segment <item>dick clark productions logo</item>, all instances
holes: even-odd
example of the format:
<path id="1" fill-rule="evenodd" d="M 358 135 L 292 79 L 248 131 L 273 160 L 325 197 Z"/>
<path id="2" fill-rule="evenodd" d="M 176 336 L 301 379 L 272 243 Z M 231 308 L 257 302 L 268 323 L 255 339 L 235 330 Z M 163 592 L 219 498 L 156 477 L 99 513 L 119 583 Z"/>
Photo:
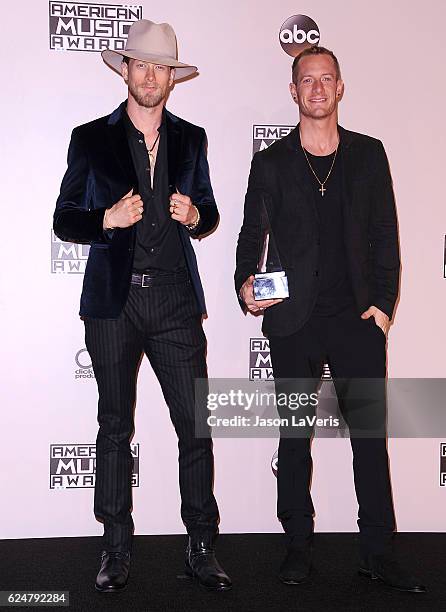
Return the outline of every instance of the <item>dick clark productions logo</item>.
<path id="1" fill-rule="evenodd" d="M 277 477 L 278 469 L 278 451 L 275 451 L 271 460 L 271 468 L 273 473 L 275 477 Z"/>
<path id="2" fill-rule="evenodd" d="M 286 20 L 281 26 L 279 34 L 279 39 L 283 50 L 290 56 L 295 57 L 307 47 L 318 45 L 320 38 L 320 33 L 317 24 L 309 17 L 305 15 L 293 15 Z"/>
<path id="3" fill-rule="evenodd" d="M 75 362 L 78 367 L 75 371 L 75 380 L 90 379 L 96 378 L 95 377 L 92 366 L 91 359 L 88 352 L 86 348 L 83 348 L 76 352 L 75 358 Z"/>

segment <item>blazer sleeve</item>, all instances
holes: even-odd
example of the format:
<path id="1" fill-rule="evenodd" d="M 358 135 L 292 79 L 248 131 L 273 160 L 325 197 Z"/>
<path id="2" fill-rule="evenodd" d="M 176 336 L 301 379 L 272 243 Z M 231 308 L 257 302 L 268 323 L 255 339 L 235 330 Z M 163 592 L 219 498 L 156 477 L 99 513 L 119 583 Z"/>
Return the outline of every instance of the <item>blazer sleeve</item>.
<path id="1" fill-rule="evenodd" d="M 210 179 L 209 166 L 207 158 L 207 137 L 205 131 L 201 129 L 202 135 L 199 145 L 198 156 L 193 179 L 191 198 L 198 210 L 200 215 L 200 221 L 197 227 L 188 233 L 193 237 L 199 237 L 211 231 L 217 224 L 219 219 L 219 215 L 217 205 L 215 201 Z"/>
<path id="2" fill-rule="evenodd" d="M 62 181 L 59 196 L 57 200 L 53 220 L 53 228 L 56 235 L 62 240 L 71 242 L 88 243 L 93 241 L 106 242 L 110 241 L 110 235 L 103 232 L 103 219 L 106 208 L 93 208 L 94 190 L 94 183 L 89 164 L 87 152 L 76 127 L 72 133 L 68 154 L 68 166 Z"/>
<path id="3" fill-rule="evenodd" d="M 372 295 L 371 304 L 377 307 L 388 315 L 391 320 L 397 297 L 399 286 L 400 264 L 398 229 L 395 201 L 389 165 L 383 145 L 379 142 L 377 154 L 376 173 L 374 184 L 373 204 L 369 222 L 369 234 L 371 257 L 371 271 L 372 275 L 371 282 Z"/>
<path id="4" fill-rule="evenodd" d="M 259 196 L 265 192 L 264 175 L 264 171 L 259 153 L 256 153 L 252 159 L 250 172 L 244 206 L 244 214 L 243 223 L 239 234 L 236 252 L 236 268 L 234 278 L 236 294 L 243 309 L 244 304 L 239 295 L 242 286 L 249 276 L 256 274 L 263 245 L 264 228 L 262 221 L 263 217 L 261 203 L 263 199 Z"/>

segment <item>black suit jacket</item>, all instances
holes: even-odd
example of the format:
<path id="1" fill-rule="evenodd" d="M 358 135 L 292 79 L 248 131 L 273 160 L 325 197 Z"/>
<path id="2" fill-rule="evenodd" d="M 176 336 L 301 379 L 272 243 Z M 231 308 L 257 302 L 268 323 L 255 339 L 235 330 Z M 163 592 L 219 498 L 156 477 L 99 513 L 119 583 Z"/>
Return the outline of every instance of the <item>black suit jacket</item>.
<path id="1" fill-rule="evenodd" d="M 68 167 L 62 182 L 54 216 L 54 231 L 60 239 L 71 242 L 90 243 L 91 247 L 86 268 L 81 299 L 80 315 L 97 318 L 118 318 L 126 302 L 130 284 L 136 230 L 135 226 L 103 233 L 103 213 L 132 189 L 137 193 L 137 179 L 127 139 L 123 117 L 126 105 L 124 101 L 112 114 L 75 128 L 72 133 L 68 154 Z M 190 196 L 200 213 L 200 224 L 192 233 L 193 237 L 198 237 L 211 231 L 218 221 L 218 212 L 211 185 L 206 154 L 207 142 L 204 130 L 181 119 L 166 110 L 166 130 L 167 134 L 169 190 L 173 194 L 177 189 L 182 193 Z M 190 241 L 191 233 L 181 224 L 176 221 L 190 275 L 201 312 L 206 313 L 204 296 L 194 251 Z"/>
<path id="2" fill-rule="evenodd" d="M 237 294 L 247 278 L 256 272 L 264 234 L 259 194 L 267 193 L 269 223 L 282 265 L 288 276 L 290 298 L 265 310 L 262 330 L 267 335 L 287 335 L 298 331 L 310 317 L 318 295 L 319 222 L 314 195 L 314 187 L 308 183 L 306 161 L 303 155 L 299 154 L 301 147 L 298 125 L 290 134 L 263 151 L 256 153 L 252 161 L 245 203 L 243 225 L 239 235 L 236 259 L 235 286 Z M 400 262 L 396 212 L 391 178 L 386 155 L 381 142 L 368 136 L 346 130 L 339 126 L 340 142 L 339 161 L 342 165 L 342 182 L 344 213 L 344 233 L 350 276 L 358 313 L 374 305 L 391 317 L 398 294 Z"/>

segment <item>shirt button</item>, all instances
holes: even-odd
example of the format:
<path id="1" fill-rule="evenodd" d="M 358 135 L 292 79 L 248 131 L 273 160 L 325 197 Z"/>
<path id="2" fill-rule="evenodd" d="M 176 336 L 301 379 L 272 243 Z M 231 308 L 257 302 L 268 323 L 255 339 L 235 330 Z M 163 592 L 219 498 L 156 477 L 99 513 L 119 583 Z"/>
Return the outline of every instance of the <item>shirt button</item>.
<path id="1" fill-rule="evenodd" d="M 143 144 L 143 140 L 141 139 L 140 139 L 137 141 L 141 144 Z"/>
<path id="2" fill-rule="evenodd" d="M 155 252 L 155 248 L 151 247 L 153 248 L 150 248 L 150 252 L 153 253 Z"/>
<path id="3" fill-rule="evenodd" d="M 154 227 L 157 225 L 155 223 L 151 223 L 151 226 Z"/>

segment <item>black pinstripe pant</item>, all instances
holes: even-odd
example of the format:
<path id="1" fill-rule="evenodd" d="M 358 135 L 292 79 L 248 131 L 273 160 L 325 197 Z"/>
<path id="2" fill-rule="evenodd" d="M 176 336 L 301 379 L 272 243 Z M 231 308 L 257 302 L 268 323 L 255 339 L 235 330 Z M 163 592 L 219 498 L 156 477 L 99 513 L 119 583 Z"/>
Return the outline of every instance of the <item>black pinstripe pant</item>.
<path id="1" fill-rule="evenodd" d="M 194 293 L 189 281 L 169 285 L 146 287 L 131 285 L 127 304 L 118 320 L 85 319 L 86 345 L 91 357 L 99 391 L 98 414 L 99 430 L 97 438 L 96 479 L 94 510 L 97 519 L 104 523 L 104 549 L 111 551 L 130 550 L 133 528 L 131 513 L 132 500 L 131 477 L 133 463 L 130 451 L 130 440 L 134 427 L 134 410 L 137 373 L 142 354 L 146 354 L 159 381 L 179 440 L 179 479 L 181 498 L 181 515 L 189 534 L 217 531 L 218 509 L 213 493 L 213 455 L 211 438 L 195 438 L 195 422 L 196 414 L 194 396 L 195 379 L 207 377 L 205 356 L 206 342 Z M 196 415 L 201 419 L 206 419 L 206 405 Z"/>

